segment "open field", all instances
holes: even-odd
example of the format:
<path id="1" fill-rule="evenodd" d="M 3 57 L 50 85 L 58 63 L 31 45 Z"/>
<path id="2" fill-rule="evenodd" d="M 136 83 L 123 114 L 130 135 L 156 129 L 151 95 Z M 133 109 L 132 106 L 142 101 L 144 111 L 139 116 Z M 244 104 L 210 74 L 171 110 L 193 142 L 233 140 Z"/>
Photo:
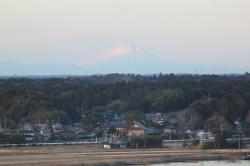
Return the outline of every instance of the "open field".
<path id="1" fill-rule="evenodd" d="M 202 150 L 172 150 L 163 148 L 159 149 L 116 149 L 109 150 L 100 148 L 100 146 L 96 145 L 89 146 L 83 145 L 71 145 L 67 146 L 58 146 L 36 147 L 29 147 L 7 148 L 0 148 L 0 166 L 29 166 L 33 165 L 44 166 L 58 166 L 85 165 L 108 164 L 112 165 L 119 164 L 144 164 L 162 162 L 178 161 L 193 160 L 208 160 L 231 159 L 238 159 L 240 153 L 250 153 L 250 149 L 238 151 L 239 150 Z"/>

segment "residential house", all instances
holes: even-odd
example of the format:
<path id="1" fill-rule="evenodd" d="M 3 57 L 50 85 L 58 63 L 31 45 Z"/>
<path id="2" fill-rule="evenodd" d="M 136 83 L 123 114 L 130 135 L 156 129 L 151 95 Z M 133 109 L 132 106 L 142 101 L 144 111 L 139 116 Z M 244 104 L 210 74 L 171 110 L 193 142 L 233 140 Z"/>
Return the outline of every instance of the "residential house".
<path id="1" fill-rule="evenodd" d="M 62 136 L 63 132 L 63 125 L 60 123 L 54 123 L 56 124 L 52 124 L 53 135 L 53 139 L 60 140 Z"/>
<path id="2" fill-rule="evenodd" d="M 196 133 L 189 129 L 185 132 L 185 136 L 183 136 L 187 139 L 192 140 L 196 140 Z"/>
<path id="3" fill-rule="evenodd" d="M 39 134 L 39 141 L 44 142 L 46 142 L 50 140 L 52 135 L 51 130 L 47 124 L 36 124 L 35 127 Z"/>
<path id="4" fill-rule="evenodd" d="M 124 123 L 120 123 L 118 124 L 114 124 L 114 128 L 116 129 L 118 135 L 121 136 L 126 136 L 128 133 L 128 125 Z"/>
<path id="5" fill-rule="evenodd" d="M 128 136 L 139 135 L 144 135 L 145 134 L 145 130 L 141 128 L 129 128 L 128 131 Z"/>
<path id="6" fill-rule="evenodd" d="M 137 122 L 134 122 L 132 126 L 128 129 L 128 136 L 139 135 L 144 135 L 145 133 L 146 127 L 144 127 L 141 123 Z"/>
<path id="7" fill-rule="evenodd" d="M 150 113 L 146 114 L 146 119 L 153 122 L 155 124 L 159 125 L 163 125 L 165 121 L 164 120 L 161 113 Z"/>
<path id="8" fill-rule="evenodd" d="M 118 148 L 122 148 L 123 149 L 128 147 L 128 142 L 124 140 L 118 139 L 112 139 L 112 140 L 105 144 L 104 144 L 103 148 L 108 149 Z"/>
<path id="9" fill-rule="evenodd" d="M 210 132 L 208 132 L 204 130 L 199 130 L 199 132 L 198 130 L 196 134 L 199 139 L 213 141 L 215 140 L 215 136 Z"/>
<path id="10" fill-rule="evenodd" d="M 27 123 L 29 124 L 25 124 L 20 130 L 20 134 L 21 133 L 24 135 L 26 143 L 27 142 L 33 142 L 36 138 L 36 134 L 35 130 L 34 125 Z"/>
<path id="11" fill-rule="evenodd" d="M 172 135 L 177 133 L 177 131 L 175 127 L 174 126 L 170 126 L 163 129 L 163 135 L 168 136 Z"/>

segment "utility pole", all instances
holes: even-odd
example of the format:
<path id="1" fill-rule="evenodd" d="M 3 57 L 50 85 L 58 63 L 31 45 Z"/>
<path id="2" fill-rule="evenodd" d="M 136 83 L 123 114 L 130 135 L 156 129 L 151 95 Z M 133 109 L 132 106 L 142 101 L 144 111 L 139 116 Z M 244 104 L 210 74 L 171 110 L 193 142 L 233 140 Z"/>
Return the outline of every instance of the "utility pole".
<path id="1" fill-rule="evenodd" d="M 7 127 L 7 119 L 5 115 L 5 121 L 4 119 L 5 126 L 5 130 Z"/>
<path id="2" fill-rule="evenodd" d="M 223 129 L 222 122 L 221 120 L 220 122 L 220 135 L 222 136 Z"/>
<path id="3" fill-rule="evenodd" d="M 241 138 L 239 136 L 238 144 L 238 148 L 240 151 L 241 145 Z"/>
<path id="4" fill-rule="evenodd" d="M 201 137 L 200 142 L 200 152 L 202 152 L 203 148 L 203 141 Z"/>
<path id="5" fill-rule="evenodd" d="M 237 118 L 239 119 L 234 122 L 236 126 L 238 134 L 238 138 L 239 136 L 238 141 L 238 148 L 240 151 L 241 147 L 241 123 L 239 118 Z"/>

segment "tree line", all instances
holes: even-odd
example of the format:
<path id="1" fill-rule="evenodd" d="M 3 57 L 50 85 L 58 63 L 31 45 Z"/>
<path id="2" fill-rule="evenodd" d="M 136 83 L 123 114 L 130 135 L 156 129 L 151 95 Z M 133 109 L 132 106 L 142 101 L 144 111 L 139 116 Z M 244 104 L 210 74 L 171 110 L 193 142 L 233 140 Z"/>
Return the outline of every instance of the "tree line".
<path id="1" fill-rule="evenodd" d="M 222 122 L 224 127 L 230 130 L 234 121 L 239 118 L 247 126 L 250 122 L 250 79 L 248 75 L 231 76 L 227 75 L 200 75 L 202 76 L 187 75 L 161 74 L 157 75 L 145 76 L 129 74 L 127 75 L 114 74 L 112 75 L 75 77 L 57 78 L 10 78 L 0 79 L 0 116 L 1 126 L 4 126 L 4 119 L 7 119 L 8 126 L 12 128 L 17 128 L 18 124 L 26 122 L 39 123 L 44 123 L 47 121 L 52 121 L 67 124 L 81 121 L 81 115 L 86 112 L 99 118 L 98 121 L 102 121 L 102 117 L 96 116 L 101 112 L 107 109 L 111 109 L 121 115 L 131 112 L 149 113 L 154 112 L 166 113 L 179 112 L 182 118 L 186 124 L 193 128 L 205 127 L 210 128 L 218 128 Z"/>

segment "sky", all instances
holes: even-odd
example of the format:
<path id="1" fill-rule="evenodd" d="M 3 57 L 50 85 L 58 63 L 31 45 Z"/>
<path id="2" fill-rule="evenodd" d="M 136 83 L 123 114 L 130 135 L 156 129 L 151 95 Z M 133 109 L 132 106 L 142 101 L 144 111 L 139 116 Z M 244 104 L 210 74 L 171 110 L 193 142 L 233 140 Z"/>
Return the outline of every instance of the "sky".
<path id="1" fill-rule="evenodd" d="M 127 62 L 123 57 L 132 58 L 143 55 L 148 54 L 150 60 L 159 59 L 165 59 L 168 61 L 179 64 L 188 64 L 206 66 L 221 66 L 223 73 L 223 67 L 234 69 L 238 71 L 249 71 L 250 67 L 250 0 L 42 0 L 0 0 L 0 65 L 7 64 L 5 63 L 28 65 L 72 65 L 79 67 L 93 73 L 101 73 L 106 70 L 104 63 L 114 60 Z M 11 67 L 0 67 L 0 74 L 16 74 Z M 121 71 L 117 69 L 120 62 L 112 65 L 109 72 Z M 138 62 L 145 57 L 137 58 L 135 58 Z M 148 68 L 144 64 L 141 70 Z M 133 72 L 138 72 L 135 67 Z M 186 72 L 184 67 L 182 72 Z M 41 69 L 40 74 L 44 73 Z M 153 65 L 157 66 L 157 62 Z M 26 74 L 34 74 L 31 72 Z"/>

